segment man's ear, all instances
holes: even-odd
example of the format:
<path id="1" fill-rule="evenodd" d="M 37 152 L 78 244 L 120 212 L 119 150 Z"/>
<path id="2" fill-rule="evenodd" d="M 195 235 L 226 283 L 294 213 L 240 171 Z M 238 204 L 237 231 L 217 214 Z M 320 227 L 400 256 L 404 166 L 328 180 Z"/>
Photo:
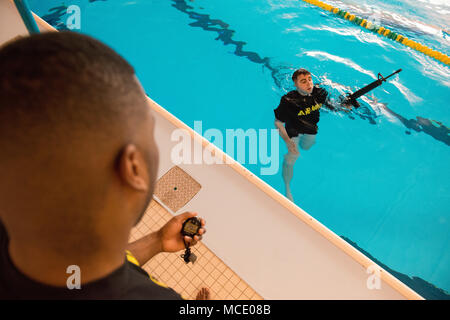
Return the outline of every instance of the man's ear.
<path id="1" fill-rule="evenodd" d="M 146 165 L 145 159 L 142 154 L 134 144 L 130 144 L 125 146 L 119 156 L 118 163 L 118 172 L 122 181 L 130 187 L 138 191 L 147 191 L 149 187 L 149 180 L 147 164 Z"/>

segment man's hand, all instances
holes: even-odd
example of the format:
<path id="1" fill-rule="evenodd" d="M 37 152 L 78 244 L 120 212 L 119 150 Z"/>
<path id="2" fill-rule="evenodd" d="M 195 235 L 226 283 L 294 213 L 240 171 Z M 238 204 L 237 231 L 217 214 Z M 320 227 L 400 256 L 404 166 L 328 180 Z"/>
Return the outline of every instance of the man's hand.
<path id="1" fill-rule="evenodd" d="M 194 212 L 186 212 L 181 214 L 174 217 L 165 224 L 157 233 L 161 246 L 162 252 L 174 252 L 185 249 L 184 240 L 187 244 L 188 243 L 193 246 L 202 239 L 203 234 L 205 234 L 206 230 L 204 227 L 206 223 L 204 219 L 200 219 L 201 221 L 201 227 L 199 230 L 199 235 L 194 236 L 194 239 L 185 235 L 183 242 L 183 237 L 181 233 L 183 223 L 189 218 L 194 217 L 198 214 Z"/>
<path id="2" fill-rule="evenodd" d="M 185 246 L 181 232 L 183 223 L 189 218 L 195 217 L 198 213 L 186 212 L 185 213 L 175 216 L 164 225 L 160 230 L 151 233 L 138 240 L 128 244 L 127 248 L 134 256 L 138 261 L 141 266 L 148 262 L 152 257 L 162 252 L 174 252 L 185 249 Z M 203 234 L 206 232 L 205 225 L 205 220 L 201 218 L 201 227 L 199 230 L 199 235 L 194 236 L 194 239 L 186 236 L 184 240 L 192 246 L 202 239 Z"/>

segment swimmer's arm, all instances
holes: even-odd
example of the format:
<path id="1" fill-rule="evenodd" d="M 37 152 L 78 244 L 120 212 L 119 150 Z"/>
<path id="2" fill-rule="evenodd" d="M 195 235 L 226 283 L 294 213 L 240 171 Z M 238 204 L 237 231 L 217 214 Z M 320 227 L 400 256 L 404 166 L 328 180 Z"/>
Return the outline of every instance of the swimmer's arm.
<path id="1" fill-rule="evenodd" d="M 352 108 L 352 106 L 348 104 L 337 104 L 339 105 L 333 104 L 333 103 L 330 99 L 328 93 L 327 93 L 325 98 L 322 104 L 323 104 L 324 107 L 331 111 L 340 111 L 349 112 Z"/>
<path id="2" fill-rule="evenodd" d="M 275 126 L 279 131 L 279 133 L 282 139 L 287 143 L 291 140 L 290 139 L 288 135 L 284 126 L 283 122 L 279 121 L 281 120 L 276 119 L 275 122 Z"/>
<path id="3" fill-rule="evenodd" d="M 329 102 L 328 98 L 324 101 L 323 106 L 332 111 L 336 111 L 337 109 L 336 107 L 332 105 L 330 101 Z"/>
<path id="4" fill-rule="evenodd" d="M 327 91 L 323 89 L 322 97 L 321 98 L 323 101 L 323 106 L 328 109 L 332 111 L 336 111 L 337 109 L 332 103 L 330 100 L 330 97 Z"/>
<path id="5" fill-rule="evenodd" d="M 317 86 L 315 89 L 314 94 L 317 100 L 320 103 L 326 108 L 332 111 L 336 111 L 338 108 L 335 107 L 330 100 L 330 96 L 328 92 L 324 88 Z"/>

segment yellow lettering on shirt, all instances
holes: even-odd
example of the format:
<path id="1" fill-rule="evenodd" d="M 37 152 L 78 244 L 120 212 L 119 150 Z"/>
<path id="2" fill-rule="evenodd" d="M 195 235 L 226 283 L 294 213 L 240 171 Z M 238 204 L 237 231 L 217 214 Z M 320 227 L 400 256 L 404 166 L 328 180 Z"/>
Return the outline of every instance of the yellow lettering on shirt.
<path id="1" fill-rule="evenodd" d="M 306 108 L 304 111 L 302 110 L 299 111 L 298 116 L 304 116 L 309 114 L 313 111 L 315 111 L 321 108 L 322 104 L 317 103 L 317 104 L 313 106 L 310 108 Z"/>

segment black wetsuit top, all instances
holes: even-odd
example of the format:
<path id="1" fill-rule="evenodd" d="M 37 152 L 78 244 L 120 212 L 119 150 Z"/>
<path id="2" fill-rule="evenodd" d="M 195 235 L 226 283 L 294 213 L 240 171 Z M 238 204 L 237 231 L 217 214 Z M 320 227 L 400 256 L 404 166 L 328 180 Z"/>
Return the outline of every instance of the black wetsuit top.
<path id="1" fill-rule="evenodd" d="M 279 106 L 274 111 L 276 119 L 285 123 L 285 127 L 288 135 L 291 138 L 301 134 L 317 134 L 318 129 L 317 124 L 319 122 L 320 114 L 319 110 L 325 102 L 328 94 L 326 90 L 316 85 L 310 95 L 306 96 L 301 95 L 298 91 L 295 90 L 291 91 L 282 97 Z M 327 105 L 328 109 L 333 107 Z"/>
<path id="2" fill-rule="evenodd" d="M 20 272 L 14 265 L 10 258 L 8 251 L 8 244 L 9 240 L 6 230 L 0 220 L 0 300 L 5 299 L 62 299 L 66 300 L 79 299 L 147 299 L 164 300 L 181 299 L 182 297 L 173 290 L 166 287 L 151 277 L 141 268 L 127 260 L 124 253 L 124 264 L 107 276 L 101 279 L 85 284 L 81 283 L 81 289 L 74 289 L 70 290 L 66 287 L 55 287 L 46 285 L 35 281 Z M 81 281 L 83 274 L 81 271 Z M 66 276 L 70 277 L 70 273 Z"/>

